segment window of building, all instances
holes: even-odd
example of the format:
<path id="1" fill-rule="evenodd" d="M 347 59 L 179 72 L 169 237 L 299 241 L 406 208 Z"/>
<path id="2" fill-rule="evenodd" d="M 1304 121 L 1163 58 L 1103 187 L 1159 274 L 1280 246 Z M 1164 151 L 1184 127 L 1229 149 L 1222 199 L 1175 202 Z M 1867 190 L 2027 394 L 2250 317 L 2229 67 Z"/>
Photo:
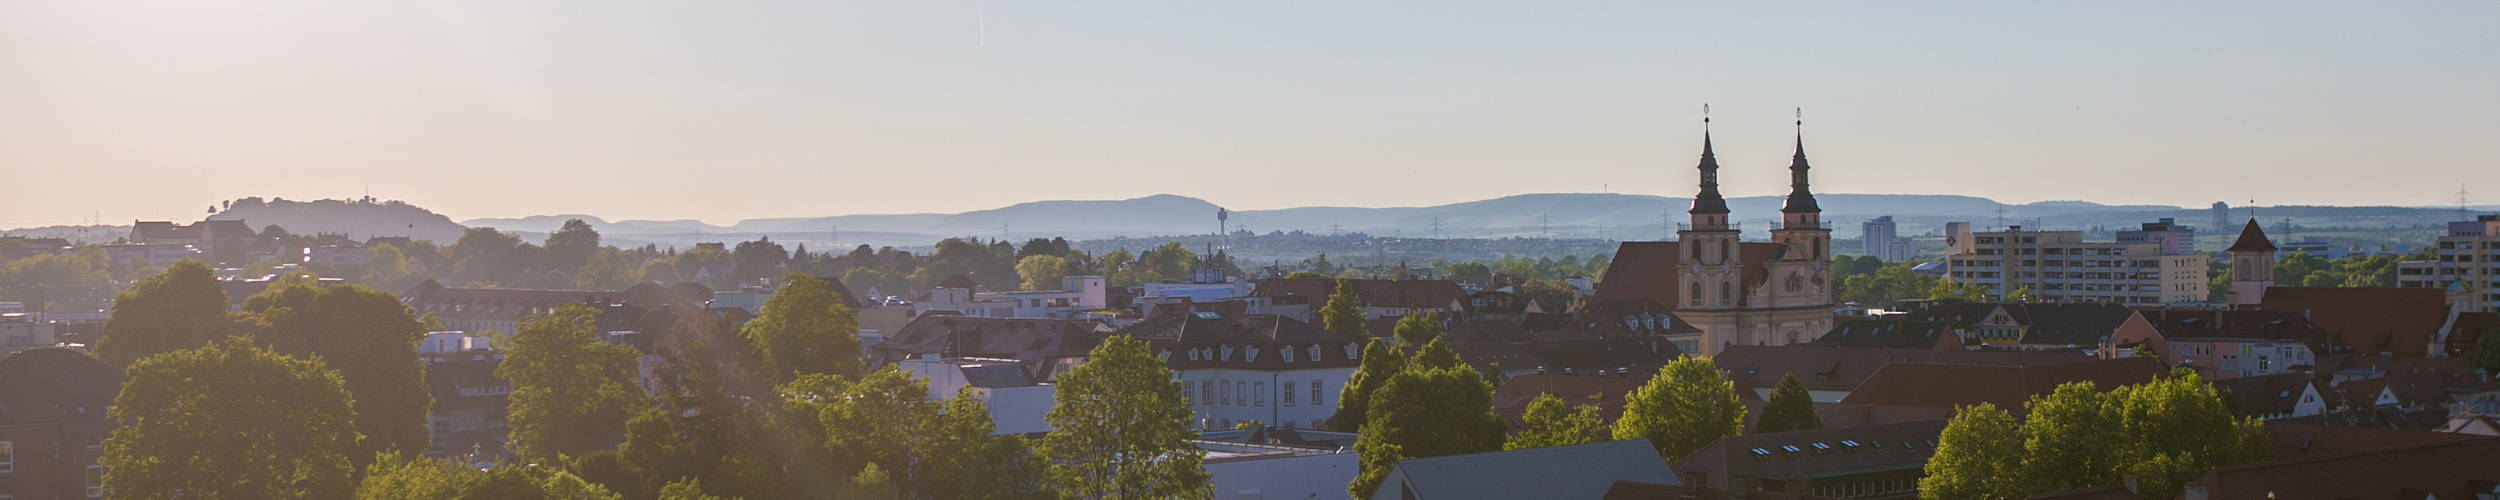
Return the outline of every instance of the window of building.
<path id="1" fill-rule="evenodd" d="M 1200 391 L 1205 397 L 1199 401 L 1199 405 L 1212 404 L 1217 396 L 1217 392 L 1214 386 L 1215 382 L 1211 380 L 1200 382 Z"/>
<path id="2" fill-rule="evenodd" d="M 13 443 L 9 441 L 0 441 L 0 473 L 11 473 L 14 469 L 14 452 Z"/>
<path id="3" fill-rule="evenodd" d="M 1260 407 L 1264 407 L 1265 401 L 1264 382 L 1254 382 L 1252 391 L 1254 402 L 1254 406 Z"/>
<path id="4" fill-rule="evenodd" d="M 1295 350 L 1288 347 L 1277 349 L 1283 363 L 1292 363 L 1294 359 Z"/>
<path id="5" fill-rule="evenodd" d="M 1295 383 L 1289 381 L 1283 383 L 1281 402 L 1282 406 L 1288 407 L 1292 407 L 1296 405 Z"/>
<path id="6" fill-rule="evenodd" d="M 1310 396 L 1309 400 L 1312 405 L 1322 405 L 1323 381 L 1319 379 L 1313 379 L 1310 385 Z"/>
<path id="7" fill-rule="evenodd" d="M 1222 393 L 1218 396 L 1219 404 L 1229 405 L 1232 401 L 1232 383 L 1220 383 L 1219 387 L 1221 387 Z"/>
<path id="8" fill-rule="evenodd" d="M 1322 361 L 1321 348 L 1319 345 L 1315 344 L 1308 347 L 1308 359 L 1312 362 L 1318 362 Z"/>
<path id="9" fill-rule="evenodd" d="M 1195 404 L 1194 391 L 1194 385 L 1183 382 L 1182 386 L 1183 390 L 1182 395 L 1183 396 L 1185 405 L 1191 404 Z"/>
<path id="10" fill-rule="evenodd" d="M 99 498 L 103 496 L 104 469 L 98 465 L 91 465 L 86 467 L 85 490 L 87 498 Z"/>

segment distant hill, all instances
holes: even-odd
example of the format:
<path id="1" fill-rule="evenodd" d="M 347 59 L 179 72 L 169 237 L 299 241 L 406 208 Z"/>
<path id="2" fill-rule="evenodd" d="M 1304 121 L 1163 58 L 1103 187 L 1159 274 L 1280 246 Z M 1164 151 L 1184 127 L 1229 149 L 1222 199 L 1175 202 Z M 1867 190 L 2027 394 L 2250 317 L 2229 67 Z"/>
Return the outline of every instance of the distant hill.
<path id="1" fill-rule="evenodd" d="M 223 210 L 206 218 L 210 220 L 242 220 L 257 230 L 275 224 L 294 234 L 340 233 L 359 240 L 377 236 L 403 236 L 447 245 L 458 239 L 465 229 L 447 217 L 400 201 L 346 200 L 329 199 L 305 202 L 286 200 L 282 198 L 264 201 L 256 196 L 230 201 Z"/>

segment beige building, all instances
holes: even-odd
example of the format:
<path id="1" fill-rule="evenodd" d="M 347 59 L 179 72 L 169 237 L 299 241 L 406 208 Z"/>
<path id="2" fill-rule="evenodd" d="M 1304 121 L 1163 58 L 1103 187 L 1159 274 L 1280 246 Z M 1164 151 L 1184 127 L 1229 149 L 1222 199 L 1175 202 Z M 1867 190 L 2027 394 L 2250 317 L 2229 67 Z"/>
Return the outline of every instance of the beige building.
<path id="1" fill-rule="evenodd" d="M 2450 222 L 2447 234 L 2436 241 L 2432 260 L 2402 262 L 2398 264 L 2397 286 L 2407 288 L 2436 288 L 2447 289 L 2454 307 L 2465 312 L 2500 312 L 2500 271 L 2500 215 L 2481 215 L 2473 221 Z"/>
<path id="2" fill-rule="evenodd" d="M 1784 345 L 1810 342 L 1833 326 L 1829 227 L 1820 220 L 1820 209 L 1808 187 L 1808 163 L 1800 140 L 1791 164 L 1792 188 L 1781 211 L 1781 221 L 1770 230 L 1772 242 L 1740 242 L 1740 226 L 1730 221 L 1728 205 L 1718 190 L 1716 158 L 1706 135 L 1700 165 L 1700 189 L 1676 242 L 1624 242 L 1596 290 L 1595 303 L 1648 301 L 1668 308 L 1700 332 L 1665 335 L 1686 353 L 1709 357 L 1732 345 Z"/>
<path id="3" fill-rule="evenodd" d="M 1957 282 L 1988 286 L 2000 298 L 2028 287 L 2039 302 L 2093 302 L 2141 305 L 2207 302 L 2207 256 L 2201 253 L 2165 254 L 2160 243 L 2085 242 L 2080 231 L 2028 231 L 2013 225 L 2005 231 L 1951 235 L 1955 245 L 1947 249 L 1947 277 Z"/>

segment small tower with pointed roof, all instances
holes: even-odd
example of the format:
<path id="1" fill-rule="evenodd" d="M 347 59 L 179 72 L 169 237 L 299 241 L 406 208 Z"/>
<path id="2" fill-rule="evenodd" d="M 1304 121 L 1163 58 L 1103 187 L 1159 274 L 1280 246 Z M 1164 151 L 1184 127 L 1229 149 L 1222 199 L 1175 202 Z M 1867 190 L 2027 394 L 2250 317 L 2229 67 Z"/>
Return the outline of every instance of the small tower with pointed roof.
<path id="1" fill-rule="evenodd" d="M 2258 223 L 2252 216 L 2247 222 L 2235 242 L 2225 250 L 2231 258 L 2229 298 L 2231 304 L 2236 307 L 2254 307 L 2261 303 L 2264 291 L 2274 285 L 2273 274 L 2277 247 L 2269 241 Z"/>
<path id="2" fill-rule="evenodd" d="M 1790 254 L 1783 257 L 1789 260 L 1808 260 L 1821 261 L 1829 258 L 1829 229 L 1824 227 L 1820 220 L 1820 209 L 1809 187 L 1808 172 L 1811 168 L 1803 148 L 1801 110 L 1795 148 L 1790 168 L 1792 179 L 1792 192 L 1787 196 L 1782 211 L 1781 225 L 1771 231 L 1773 241 L 1788 245 Z"/>
<path id="3" fill-rule="evenodd" d="M 1709 120 L 1705 106 L 1705 123 L 1704 146 L 1698 165 L 1700 191 L 1695 195 L 1689 212 L 1690 221 L 1678 234 L 1680 263 L 1685 269 L 1682 280 L 1684 307 L 1711 309 L 1733 308 L 1738 305 L 1738 269 L 1742 264 L 1737 257 L 1738 250 L 1739 228 L 1728 220 L 1730 211 L 1718 188 L 1718 166 L 1712 147 L 1708 128 Z"/>

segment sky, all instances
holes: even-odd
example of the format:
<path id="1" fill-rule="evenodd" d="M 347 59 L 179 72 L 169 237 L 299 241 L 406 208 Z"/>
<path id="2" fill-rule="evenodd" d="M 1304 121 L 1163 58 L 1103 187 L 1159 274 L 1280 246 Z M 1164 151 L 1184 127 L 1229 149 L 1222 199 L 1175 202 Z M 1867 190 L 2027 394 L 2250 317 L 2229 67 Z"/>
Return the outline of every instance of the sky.
<path id="1" fill-rule="evenodd" d="M 1817 192 L 1964 194 L 2013 202 L 2082 199 L 2106 203 L 2449 205 L 2462 187 L 2500 194 L 2500 2 L 1341 2 L 788 2 L 560 1 L 96 2 L 0 1 L 0 193 L 0 227 L 200 217 L 216 201 L 244 197 L 400 199 L 461 219 L 578 213 L 617 219 L 695 219 L 724 224 L 746 218 L 974 210 L 1047 199 L 1125 199 L 1163 193 L 1200 197 L 1234 209 L 1431 205 L 1542 191 L 1691 195 L 1706 102 L 1729 195 L 1783 194 L 1799 107 Z"/>

